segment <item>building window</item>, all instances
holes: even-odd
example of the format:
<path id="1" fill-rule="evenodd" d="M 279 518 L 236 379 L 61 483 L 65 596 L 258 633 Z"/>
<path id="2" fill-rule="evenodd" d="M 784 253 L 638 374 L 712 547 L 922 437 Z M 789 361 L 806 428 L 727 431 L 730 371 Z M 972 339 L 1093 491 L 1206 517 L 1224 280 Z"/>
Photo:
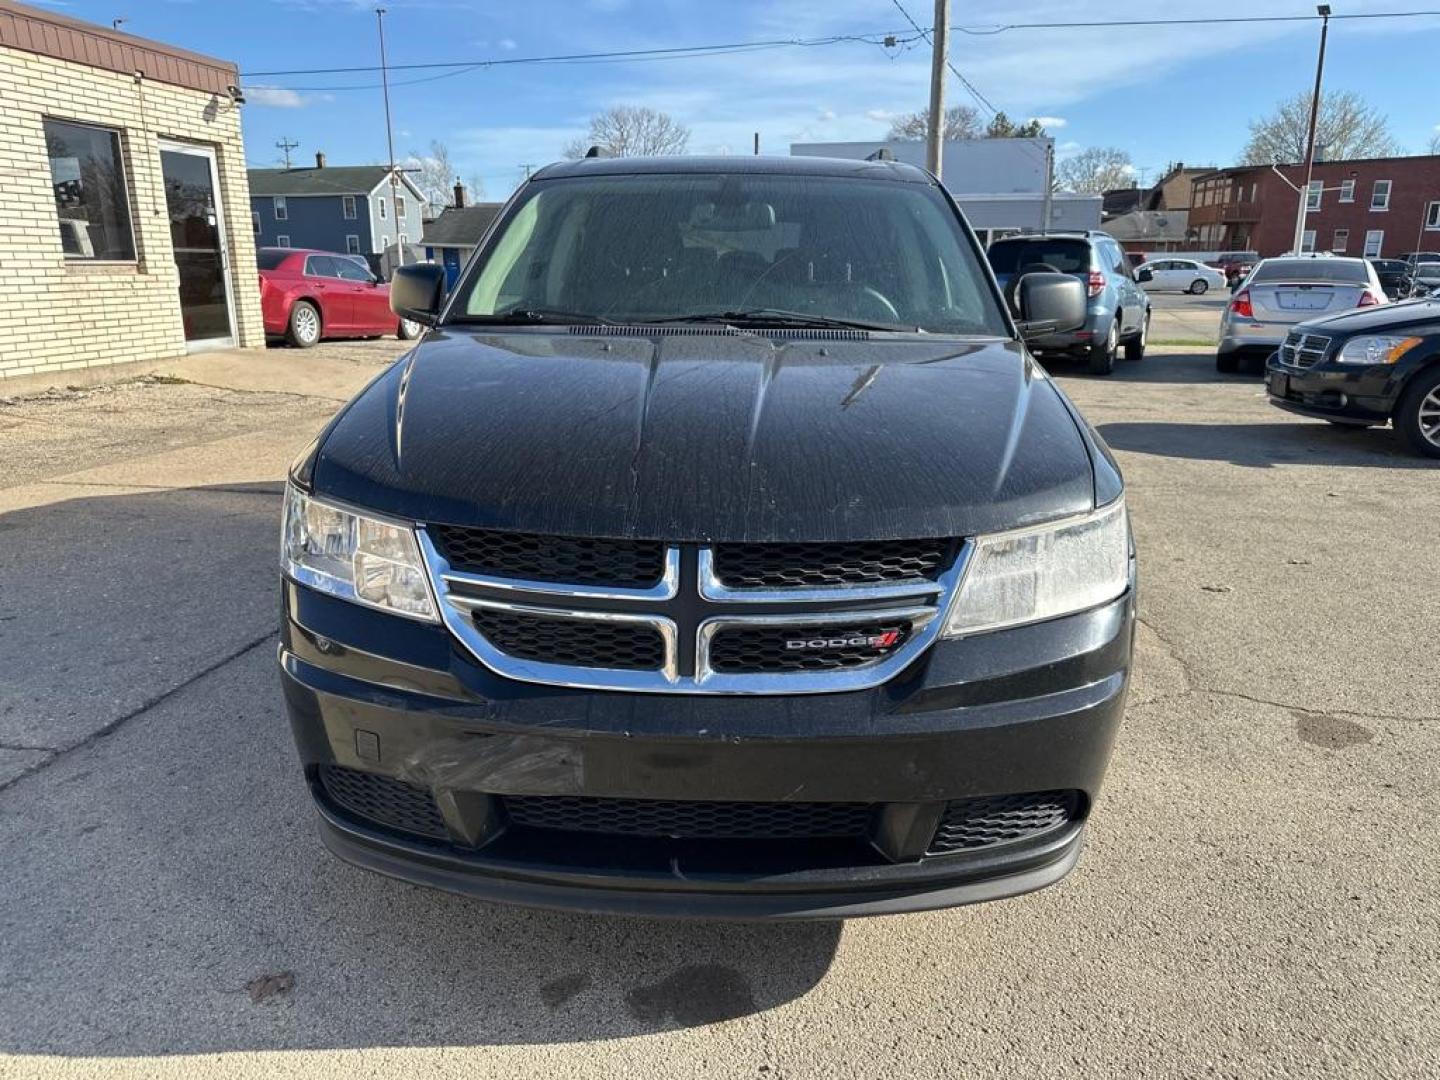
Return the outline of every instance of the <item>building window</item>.
<path id="1" fill-rule="evenodd" d="M 43 124 L 63 254 L 66 258 L 105 261 L 134 261 L 135 249 L 119 133 L 115 130 L 46 119 Z"/>
<path id="2" fill-rule="evenodd" d="M 1383 230 L 1367 230 L 1364 243 L 1363 256 L 1367 258 L 1376 258 L 1381 256 L 1384 234 Z"/>
<path id="3" fill-rule="evenodd" d="M 254 234 L 258 237 L 261 233 L 262 229 L 260 214 L 256 211 L 252 211 L 252 226 Z"/>
<path id="4" fill-rule="evenodd" d="M 346 239 L 346 250 L 348 254 L 360 254 L 361 252 L 359 235 L 353 234 L 347 234 Z"/>
<path id="5" fill-rule="evenodd" d="M 381 247 L 383 253 L 389 246 L 389 235 L 382 235 L 381 240 Z"/>
<path id="6" fill-rule="evenodd" d="M 278 221 L 284 221 L 288 220 L 288 210 L 285 197 L 281 196 L 272 197 L 274 218 Z"/>
<path id="7" fill-rule="evenodd" d="M 402 246 L 407 245 L 408 243 L 408 236 L 404 233 L 400 233 L 397 238 L 397 243 Z"/>
<path id="8" fill-rule="evenodd" d="M 1427 204 L 1425 219 L 1425 230 L 1440 230 L 1440 201 L 1432 201 Z"/>
<path id="9" fill-rule="evenodd" d="M 1371 211 L 1381 211 L 1388 210 L 1390 199 L 1392 182 L 1388 180 L 1376 180 L 1373 187 L 1370 207 Z"/>
<path id="10" fill-rule="evenodd" d="M 381 220 L 385 220 L 387 217 L 387 202 L 383 197 L 378 200 L 379 216 Z"/>
<path id="11" fill-rule="evenodd" d="M 348 195 L 342 197 L 342 209 L 343 219 L 350 220 L 356 219 L 357 215 L 356 206 L 356 200 L 354 196 Z"/>
<path id="12" fill-rule="evenodd" d="M 1337 254 L 1344 253 L 1348 245 L 1348 229 L 1335 229 L 1333 234 L 1332 247 L 1332 251 Z"/>
<path id="13" fill-rule="evenodd" d="M 276 246 L 282 248 L 289 248 L 291 245 L 289 235 L 281 234 L 276 236 Z"/>
<path id="14" fill-rule="evenodd" d="M 1302 253 L 1310 253 L 1315 251 L 1316 235 L 1316 230 L 1305 230 L 1302 235 L 1302 244 L 1301 249 Z"/>
<path id="15" fill-rule="evenodd" d="M 1323 190 L 1323 181 L 1319 180 L 1313 180 L 1308 183 L 1306 202 L 1307 211 L 1313 211 L 1321 208 L 1321 201 Z"/>
<path id="16" fill-rule="evenodd" d="M 403 196 L 395 196 L 396 216 L 397 219 L 402 219 L 406 217 L 406 204 Z"/>
<path id="17" fill-rule="evenodd" d="M 1355 179 L 1344 179 L 1340 186 L 1340 192 L 1338 201 L 1342 203 L 1353 203 L 1355 200 Z"/>

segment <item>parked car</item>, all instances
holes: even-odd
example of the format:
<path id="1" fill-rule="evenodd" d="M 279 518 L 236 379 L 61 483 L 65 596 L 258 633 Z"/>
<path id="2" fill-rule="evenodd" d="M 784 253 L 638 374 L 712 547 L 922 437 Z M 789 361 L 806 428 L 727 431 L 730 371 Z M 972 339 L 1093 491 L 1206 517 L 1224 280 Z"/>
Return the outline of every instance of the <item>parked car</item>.
<path id="1" fill-rule="evenodd" d="M 256 253 L 266 336 L 287 339 L 291 344 L 305 349 L 325 338 L 352 338 L 394 334 L 405 340 L 416 338 L 423 328 L 415 321 L 399 319 L 390 308 L 389 286 L 379 280 L 358 257 L 309 249 L 263 248 Z"/>
<path id="2" fill-rule="evenodd" d="M 1344 425 L 1371 426 L 1389 423 L 1409 448 L 1420 455 L 1440 459 L 1440 300 L 1431 299 L 1345 313 L 1303 323 L 1293 329 L 1267 366 L 1267 391 L 1272 404 L 1290 411 Z"/>
<path id="3" fill-rule="evenodd" d="M 1422 251 L 1420 252 L 1412 252 L 1399 256 L 1398 258 L 1412 265 L 1421 262 L 1440 261 L 1440 252 L 1428 251 Z"/>
<path id="4" fill-rule="evenodd" d="M 1140 270 L 1148 271 L 1149 279 L 1144 285 L 1145 291 L 1179 291 L 1197 295 L 1203 294 L 1212 288 L 1218 289 L 1226 286 L 1226 276 L 1216 269 L 1190 259 L 1164 258 L 1143 264 L 1137 270 L 1137 279 L 1142 277 Z"/>
<path id="5" fill-rule="evenodd" d="M 1421 261 L 1414 264 L 1411 275 L 1412 281 L 1412 294 L 1419 292 L 1429 296 L 1440 289 L 1440 261 Z"/>
<path id="6" fill-rule="evenodd" d="M 1134 564 L 1120 474 L 1108 450 L 1052 380 L 1037 377 L 1024 340 L 1081 324 L 1086 288 L 1066 274 L 1029 273 L 1014 285 L 1010 311 L 952 197 L 923 170 L 893 162 L 740 157 L 588 158 L 546 167 L 521 185 L 447 297 L 443 266 L 399 267 L 390 300 L 401 316 L 438 327 L 343 409 L 293 468 L 284 504 L 282 673 L 287 708 L 328 847 L 343 858 L 395 877 L 503 901 L 613 913 L 837 918 L 992 900 L 1054 883 L 1074 866 L 1122 713 L 1134 632 Z"/>
<path id="7" fill-rule="evenodd" d="M 1398 259 L 1381 259 L 1375 258 L 1369 260 L 1387 297 L 1393 300 L 1409 297 L 1412 287 L 1411 266 L 1408 262 Z"/>
<path id="8" fill-rule="evenodd" d="M 1248 360 L 1257 370 L 1286 337 L 1291 327 L 1324 314 L 1387 303 L 1387 298 L 1374 268 L 1366 259 L 1316 255 L 1283 257 L 1262 260 L 1239 286 L 1222 317 L 1216 363 L 1219 372 L 1234 373 Z"/>
<path id="9" fill-rule="evenodd" d="M 1121 345 L 1126 359 L 1137 361 L 1144 357 L 1151 314 L 1150 302 L 1141 285 L 1149 276 L 1136 273 L 1112 236 L 1097 230 L 1082 232 L 1010 236 L 993 242 L 987 252 L 989 263 L 1002 287 L 1007 290 L 1028 271 L 1060 272 L 1074 276 L 1086 285 L 1089 303 L 1085 324 L 1076 330 L 1041 335 L 1030 340 L 1031 351 L 1040 356 L 1068 354 L 1086 358 L 1091 374 L 1110 375 Z"/>
<path id="10" fill-rule="evenodd" d="M 1219 270 L 1225 277 L 1228 286 L 1234 288 L 1261 260 L 1257 251 L 1224 251 L 1218 253 L 1214 259 L 1207 261 L 1207 264 Z"/>

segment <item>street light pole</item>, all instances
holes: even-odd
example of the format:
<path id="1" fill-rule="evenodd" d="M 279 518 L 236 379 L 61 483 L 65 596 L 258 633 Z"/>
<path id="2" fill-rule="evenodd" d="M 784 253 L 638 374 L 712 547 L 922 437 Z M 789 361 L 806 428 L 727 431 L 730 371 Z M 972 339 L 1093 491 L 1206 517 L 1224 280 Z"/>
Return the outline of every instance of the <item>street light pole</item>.
<path id="1" fill-rule="evenodd" d="M 390 208 L 392 216 L 396 213 L 398 196 L 398 180 L 395 161 L 390 103 L 388 91 L 388 70 L 383 22 L 386 9 L 378 6 L 375 10 L 378 28 L 387 141 L 391 195 Z M 398 258 L 400 266 L 405 264 L 404 246 L 398 243 L 399 229 L 398 217 L 391 217 L 396 232 Z"/>
<path id="2" fill-rule="evenodd" d="M 1316 134 L 1321 95 L 1328 26 L 1331 10 L 1329 4 L 1319 4 L 1316 11 L 1323 20 L 1319 46 L 1315 83 L 1312 99 L 1307 138 L 1305 169 L 1305 183 L 1300 192 L 1293 249 L 1296 254 L 1302 252 L 1308 204 L 1308 196 L 1313 174 Z"/>
<path id="3" fill-rule="evenodd" d="M 944 118 L 944 81 L 948 58 L 949 0 L 936 0 L 932 41 L 932 71 L 927 129 L 927 168 L 937 179 L 941 178 L 942 169 Z"/>

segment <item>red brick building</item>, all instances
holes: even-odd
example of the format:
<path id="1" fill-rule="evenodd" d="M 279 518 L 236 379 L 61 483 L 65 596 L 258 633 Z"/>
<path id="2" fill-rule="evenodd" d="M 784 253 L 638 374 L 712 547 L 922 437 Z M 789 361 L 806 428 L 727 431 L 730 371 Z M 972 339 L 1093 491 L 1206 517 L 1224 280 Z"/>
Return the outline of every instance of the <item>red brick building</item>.
<path id="1" fill-rule="evenodd" d="M 1356 256 L 1397 256 L 1417 250 L 1440 250 L 1440 155 L 1325 161 L 1315 164 L 1308 203 L 1304 249 Z M 1253 250 L 1267 258 L 1292 250 L 1299 196 L 1270 166 L 1242 166 L 1212 171 L 1196 179 L 1188 224 L 1192 247 L 1202 250 Z M 1304 165 L 1281 165 L 1277 169 L 1294 184 L 1304 186 Z"/>

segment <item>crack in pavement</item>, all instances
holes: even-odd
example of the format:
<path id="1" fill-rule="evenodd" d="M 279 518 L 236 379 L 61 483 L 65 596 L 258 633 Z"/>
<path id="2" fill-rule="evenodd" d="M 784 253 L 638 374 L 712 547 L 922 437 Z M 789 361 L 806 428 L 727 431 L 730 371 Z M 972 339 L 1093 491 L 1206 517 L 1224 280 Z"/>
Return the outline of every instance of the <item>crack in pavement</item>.
<path id="1" fill-rule="evenodd" d="M 62 747 L 50 749 L 51 757 L 28 768 L 0 784 L 0 793 L 23 779 L 51 766 L 73 752 L 84 748 L 117 731 L 130 721 L 142 715 L 222 668 L 243 657 L 271 639 L 278 633 L 278 626 L 267 630 L 263 635 L 251 640 L 172 687 L 148 699 L 133 709 L 115 718 L 73 743 Z"/>
<path id="2" fill-rule="evenodd" d="M 1178 646 L 1144 617 L 1137 616 L 1137 621 L 1150 632 L 1163 647 L 1168 658 L 1178 665 L 1186 688 L 1176 693 L 1163 694 L 1135 703 L 1139 707 L 1174 701 L 1193 695 L 1207 695 L 1244 701 L 1254 704 L 1320 717 L 1351 717 L 1363 719 L 1412 722 L 1440 722 L 1440 716 L 1413 715 L 1345 709 L 1321 709 L 1246 693 L 1207 686 L 1196 675 L 1191 664 L 1181 653 Z"/>

